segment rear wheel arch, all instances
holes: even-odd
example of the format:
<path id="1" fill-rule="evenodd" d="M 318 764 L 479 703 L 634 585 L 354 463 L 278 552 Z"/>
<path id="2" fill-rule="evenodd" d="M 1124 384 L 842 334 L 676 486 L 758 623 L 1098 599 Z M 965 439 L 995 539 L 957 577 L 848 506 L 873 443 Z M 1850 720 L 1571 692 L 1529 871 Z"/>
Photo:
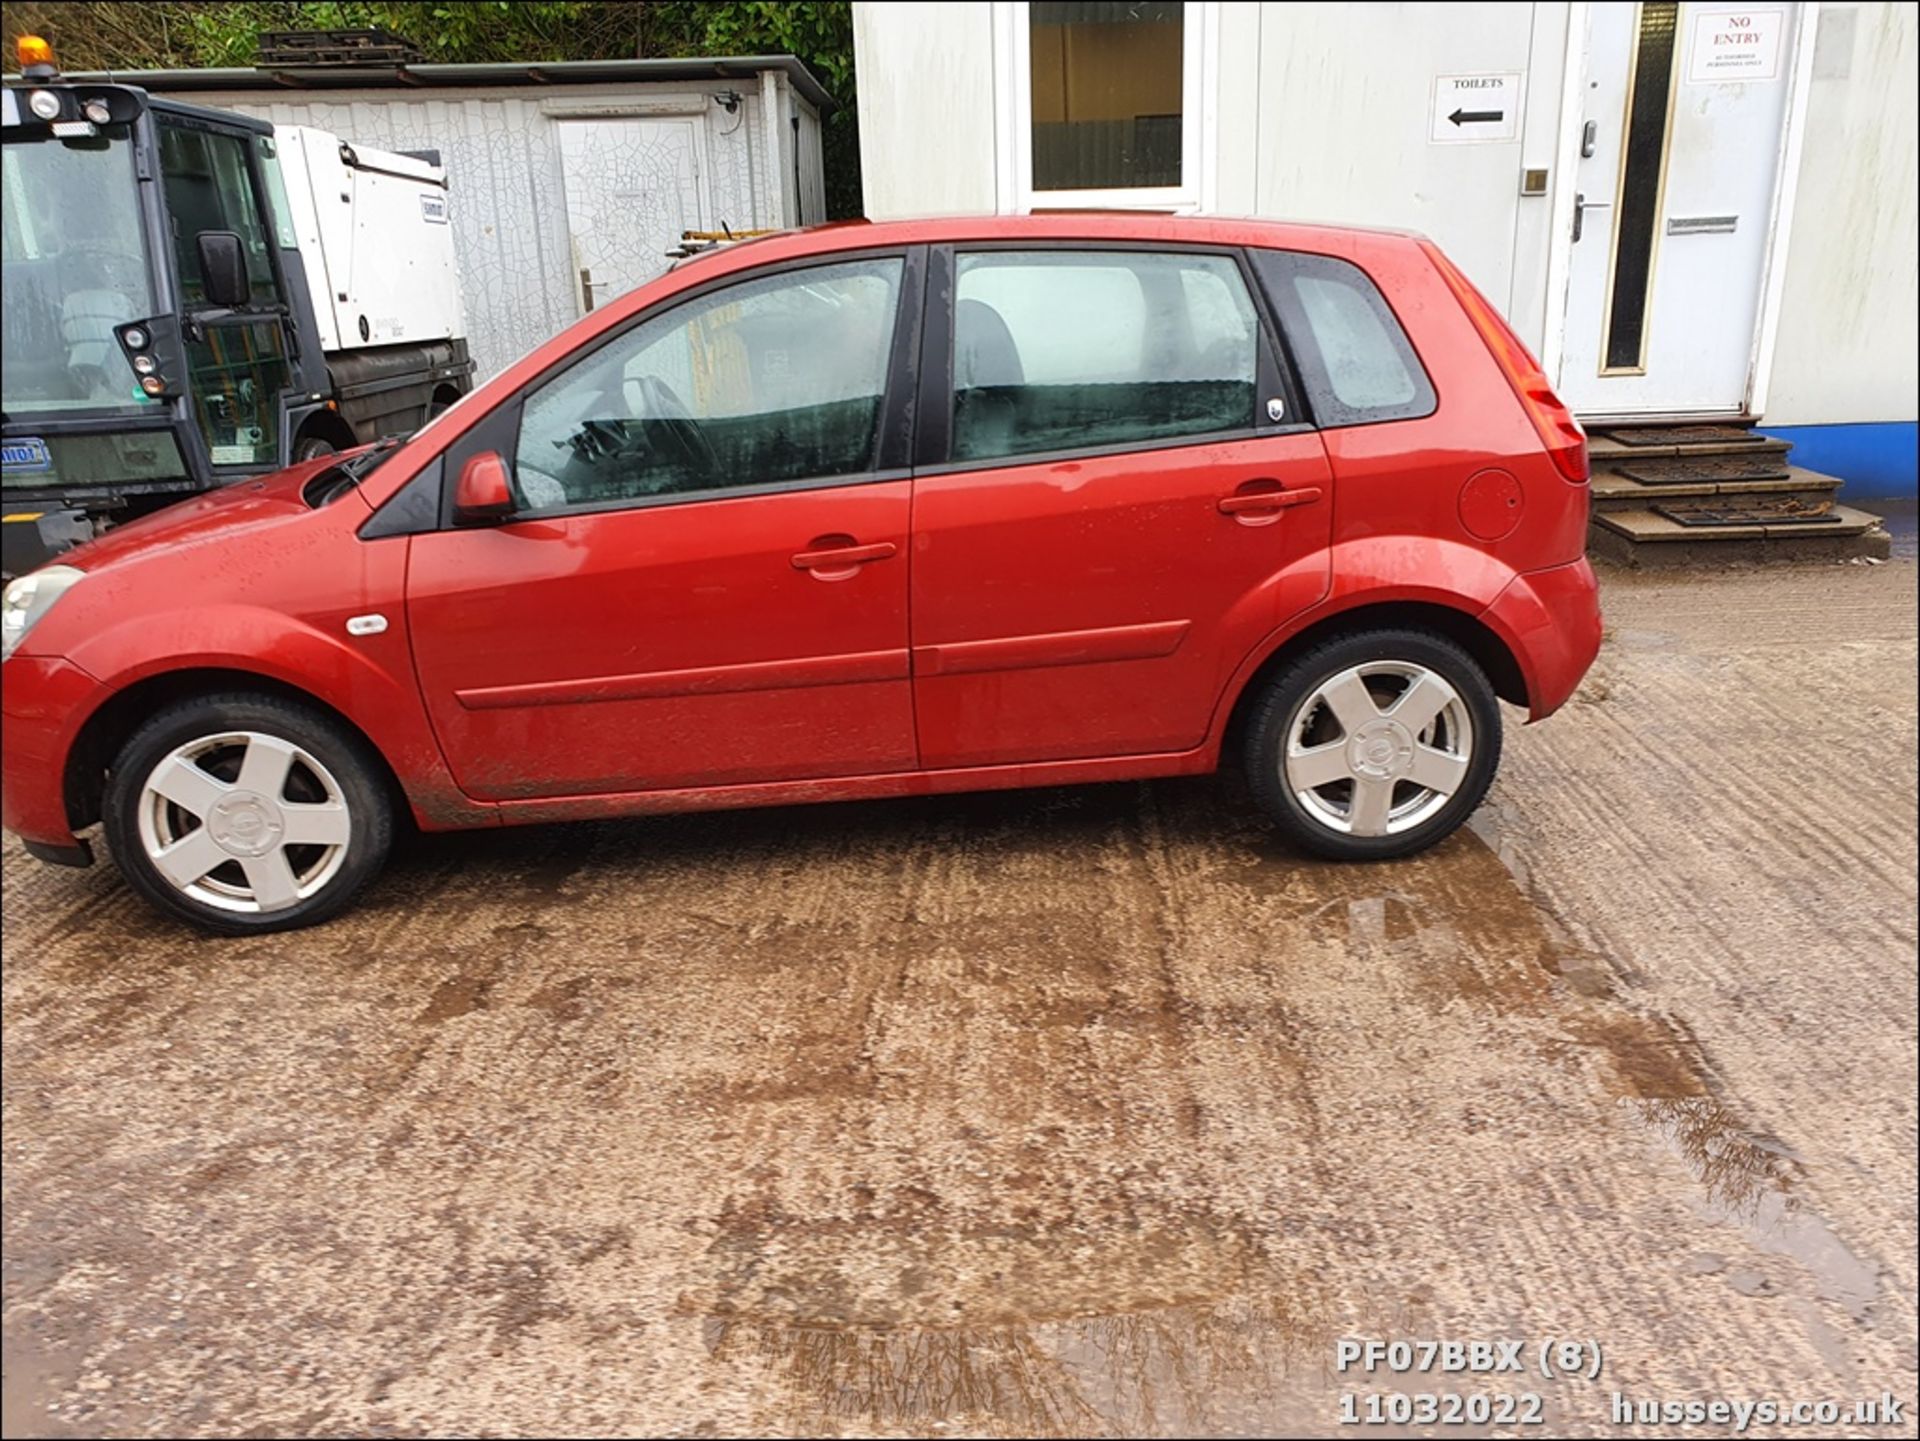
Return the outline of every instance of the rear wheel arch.
<path id="1" fill-rule="evenodd" d="M 68 822 L 76 831 L 100 820 L 108 767 L 126 742 L 147 719 L 168 706 L 204 696 L 240 692 L 286 700 L 321 713 L 356 737 L 374 758 L 397 815 L 411 815 L 411 801 L 386 755 L 361 725 L 311 692 L 261 673 L 231 668 L 202 667 L 152 674 L 110 695 L 82 724 L 68 753 L 62 782 Z"/>
<path id="2" fill-rule="evenodd" d="M 1434 602 L 1392 601 L 1359 604 L 1328 615 L 1284 637 L 1246 674 L 1231 694 L 1227 721 L 1222 733 L 1222 757 L 1237 755 L 1251 707 L 1271 677 L 1301 653 L 1331 639 L 1368 630 L 1401 629 L 1428 631 L 1458 644 L 1486 674 L 1498 698 L 1525 709 L 1529 704 L 1528 686 L 1522 667 L 1507 643 L 1486 622 L 1464 610 Z"/>

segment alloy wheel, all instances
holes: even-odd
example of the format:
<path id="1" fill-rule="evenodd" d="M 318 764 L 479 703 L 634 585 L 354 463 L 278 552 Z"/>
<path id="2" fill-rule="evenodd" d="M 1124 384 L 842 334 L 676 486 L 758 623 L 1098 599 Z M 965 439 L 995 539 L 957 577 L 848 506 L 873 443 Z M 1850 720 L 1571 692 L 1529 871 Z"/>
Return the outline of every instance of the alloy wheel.
<path id="1" fill-rule="evenodd" d="M 1466 703 L 1452 685 L 1435 670 L 1409 661 L 1383 660 L 1350 667 L 1322 682 L 1299 708 L 1290 726 L 1281 767 L 1283 779 L 1306 814 L 1331 831 L 1356 836 L 1396 835 L 1417 827 L 1441 811 L 1465 782 L 1473 752 L 1473 727 Z"/>
<path id="2" fill-rule="evenodd" d="M 174 748 L 154 767 L 143 782 L 137 817 L 140 840 L 153 869 L 177 892 L 205 905 L 240 913 L 264 913 L 286 909 L 317 894 L 336 876 L 346 858 L 353 823 L 342 787 L 329 770 L 308 751 L 281 737 L 254 730 L 211 734 Z"/>

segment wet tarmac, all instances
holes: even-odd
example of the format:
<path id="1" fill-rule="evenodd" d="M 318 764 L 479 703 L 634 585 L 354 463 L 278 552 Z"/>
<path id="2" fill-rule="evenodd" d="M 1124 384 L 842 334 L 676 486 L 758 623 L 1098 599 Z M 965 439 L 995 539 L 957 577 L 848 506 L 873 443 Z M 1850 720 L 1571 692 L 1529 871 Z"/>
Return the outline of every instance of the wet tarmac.
<path id="1" fill-rule="evenodd" d="M 5 845 L 6 1434 L 1329 1434 L 1345 1393 L 1541 1393 L 1546 1434 L 1609 1434 L 1608 1400 L 1915 1398 L 1915 567 L 1911 562 L 1701 577 L 1608 577 L 1609 642 L 1595 673 L 1562 717 L 1510 736 L 1504 773 L 1473 828 L 1419 859 L 1374 868 L 1311 864 L 1282 851 L 1224 781 L 1184 782 L 606 823 L 417 841 L 354 915 L 291 938 L 209 942 L 155 919 L 106 871 L 52 871 Z M 1601 1378 L 1373 1377 L 1334 1369 L 1339 1339 L 1597 1339 Z"/>

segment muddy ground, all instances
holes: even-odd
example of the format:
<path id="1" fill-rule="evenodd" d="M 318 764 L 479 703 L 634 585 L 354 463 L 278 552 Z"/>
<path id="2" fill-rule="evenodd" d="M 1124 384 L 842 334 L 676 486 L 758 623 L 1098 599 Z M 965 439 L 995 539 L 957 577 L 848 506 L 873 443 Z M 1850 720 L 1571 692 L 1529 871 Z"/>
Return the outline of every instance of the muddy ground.
<path id="1" fill-rule="evenodd" d="M 5 846 L 6 1433 L 1323 1433 L 1345 1391 L 1540 1392 L 1548 1434 L 1607 1432 L 1609 1393 L 1656 1400 L 1915 1398 L 1915 564 L 1686 577 L 1607 576 L 1608 646 L 1575 703 L 1543 728 L 1511 729 L 1505 770 L 1474 827 L 1421 859 L 1374 868 L 1307 864 L 1280 850 L 1223 784 L 1187 782 L 612 823 L 422 841 L 348 919 L 288 938 L 212 943 L 155 919 L 106 870 L 58 871 Z M 1332 1365 L 1340 1337 L 1598 1339 L 1600 1381 L 1342 1376 Z"/>

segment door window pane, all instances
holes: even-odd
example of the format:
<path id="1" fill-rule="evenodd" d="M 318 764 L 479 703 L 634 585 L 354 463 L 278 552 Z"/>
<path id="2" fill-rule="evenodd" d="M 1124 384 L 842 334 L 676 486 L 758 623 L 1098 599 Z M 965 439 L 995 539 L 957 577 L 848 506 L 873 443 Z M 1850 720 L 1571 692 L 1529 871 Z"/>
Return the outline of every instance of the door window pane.
<path id="1" fill-rule="evenodd" d="M 289 381 L 282 327 L 275 321 L 209 325 L 200 339 L 185 342 L 195 416 L 207 441 L 212 465 L 257 467 L 278 463 L 278 426 L 280 398 Z"/>
<path id="2" fill-rule="evenodd" d="M 544 385 L 526 402 L 514 468 L 522 500 L 529 508 L 622 502 L 652 497 L 856 474 L 872 468 L 903 261 L 885 258 L 822 266 L 742 283 L 680 305 L 613 340 Z"/>
<path id="3" fill-rule="evenodd" d="M 251 180 L 246 139 L 239 135 L 216 133 L 169 123 L 163 119 L 160 125 L 161 163 L 178 276 L 188 305 L 205 303 L 196 239 L 203 230 L 231 231 L 240 236 L 256 303 L 272 303 L 276 293 L 268 232 L 263 225 Z"/>
<path id="4" fill-rule="evenodd" d="M 1256 317 L 1236 263 L 1226 256 L 1051 252 L 984 252 L 959 257 L 955 307 L 953 453 L 955 459 L 975 459 L 1138 442 L 1246 428 L 1253 423 L 1257 346 Z"/>
<path id="5" fill-rule="evenodd" d="M 1042 190 L 1180 186 L 1182 180 L 1184 5 L 1168 0 L 1085 0 L 1081 3 L 1032 3 L 1029 27 L 1033 188 Z"/>

